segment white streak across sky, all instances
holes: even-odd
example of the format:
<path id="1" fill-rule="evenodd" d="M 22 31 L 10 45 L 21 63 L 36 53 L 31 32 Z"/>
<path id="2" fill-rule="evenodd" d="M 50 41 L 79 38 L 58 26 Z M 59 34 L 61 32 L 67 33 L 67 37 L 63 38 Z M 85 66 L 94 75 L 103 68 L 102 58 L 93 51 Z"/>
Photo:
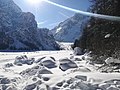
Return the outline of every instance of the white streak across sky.
<path id="1" fill-rule="evenodd" d="M 75 9 L 65 6 L 58 4 L 48 0 L 43 0 L 43 1 L 56 6 L 64 9 L 78 13 L 82 14 L 83 15 L 94 17 L 108 20 L 115 21 L 120 21 L 120 17 L 116 16 L 112 16 L 99 14 L 87 12 Z"/>

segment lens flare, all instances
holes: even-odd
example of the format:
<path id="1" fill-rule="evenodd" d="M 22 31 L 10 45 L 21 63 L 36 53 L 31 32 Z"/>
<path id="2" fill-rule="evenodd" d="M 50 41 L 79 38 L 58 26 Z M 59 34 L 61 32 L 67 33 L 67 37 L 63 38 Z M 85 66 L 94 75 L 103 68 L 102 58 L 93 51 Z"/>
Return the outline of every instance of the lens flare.
<path id="1" fill-rule="evenodd" d="M 28 0 L 26 1 L 32 5 L 36 5 L 39 4 L 44 0 Z"/>
<path id="2" fill-rule="evenodd" d="M 64 9 L 74 12 L 79 13 L 83 15 L 94 17 L 108 20 L 115 21 L 120 21 L 120 17 L 116 16 L 111 16 L 107 15 L 99 14 L 88 12 L 83 11 L 75 9 L 68 7 L 64 6 L 60 4 L 55 3 L 49 0 L 42 0 L 50 4 Z"/>

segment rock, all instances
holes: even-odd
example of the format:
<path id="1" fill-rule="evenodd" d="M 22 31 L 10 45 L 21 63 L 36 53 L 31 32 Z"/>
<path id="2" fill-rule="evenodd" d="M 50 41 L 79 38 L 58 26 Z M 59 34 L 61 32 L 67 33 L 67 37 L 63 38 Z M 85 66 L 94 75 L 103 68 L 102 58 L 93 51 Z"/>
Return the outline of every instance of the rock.
<path id="1" fill-rule="evenodd" d="M 106 59 L 105 62 L 107 64 L 120 64 L 120 60 L 119 59 L 115 59 L 112 57 L 110 57 Z"/>
<path id="2" fill-rule="evenodd" d="M 83 54 L 81 49 L 79 47 L 75 47 L 74 50 L 74 55 L 82 55 Z"/>
<path id="3" fill-rule="evenodd" d="M 72 68 L 77 68 L 78 67 L 76 63 L 68 59 L 63 59 L 59 60 L 60 63 L 59 68 L 63 71 L 65 71 Z"/>
<path id="4" fill-rule="evenodd" d="M 2 89 L 0 90 L 6 90 L 8 86 L 4 84 L 0 86 L 2 86 Z"/>
<path id="5" fill-rule="evenodd" d="M 19 62 L 17 63 L 15 63 L 15 65 L 20 66 L 24 65 L 23 64 Z"/>
<path id="6" fill-rule="evenodd" d="M 110 84 L 104 83 L 102 84 L 100 84 L 99 87 L 104 90 L 106 90 L 109 86 L 110 88 Z"/>
<path id="7" fill-rule="evenodd" d="M 4 65 L 6 66 L 4 67 L 9 68 L 15 66 L 11 63 L 8 63 Z"/>
<path id="8" fill-rule="evenodd" d="M 45 81 L 49 81 L 50 78 L 47 77 L 43 77 L 44 82 Z"/>
<path id="9" fill-rule="evenodd" d="M 32 65 L 34 61 L 34 59 L 29 59 L 31 60 L 26 60 L 26 64 L 28 65 Z"/>
<path id="10" fill-rule="evenodd" d="M 70 84 L 69 87 L 70 89 L 74 90 L 76 88 L 74 84 Z"/>
<path id="11" fill-rule="evenodd" d="M 64 83 L 63 86 L 65 88 L 69 86 L 69 84 L 68 83 Z"/>
<path id="12" fill-rule="evenodd" d="M 87 81 L 87 76 L 77 75 L 74 77 L 83 81 Z"/>
<path id="13" fill-rule="evenodd" d="M 78 58 L 74 58 L 76 62 L 77 61 L 82 61 L 82 59 Z"/>
<path id="14" fill-rule="evenodd" d="M 47 57 L 41 57 L 43 58 L 39 58 L 39 59 L 34 62 L 37 63 L 38 63 L 43 59 Z"/>
<path id="15" fill-rule="evenodd" d="M 54 61 L 55 60 L 49 57 L 47 57 L 43 59 L 39 62 L 42 64 L 42 65 L 50 69 L 53 68 L 57 67 L 56 64 L 56 62 Z"/>
<path id="16" fill-rule="evenodd" d="M 20 71 L 20 75 L 24 76 L 29 75 L 27 76 L 32 76 L 36 74 L 38 71 L 37 69 L 30 68 L 25 70 L 21 72 Z"/>
<path id="17" fill-rule="evenodd" d="M 11 81 L 7 78 L 2 78 L 1 80 L 0 78 L 0 83 L 3 84 L 9 84 L 10 82 Z"/>
<path id="18" fill-rule="evenodd" d="M 37 78 L 35 77 L 31 79 L 34 81 L 37 81 Z"/>
<path id="19" fill-rule="evenodd" d="M 64 82 L 60 82 L 56 84 L 58 87 L 62 87 L 62 86 Z"/>
<path id="20" fill-rule="evenodd" d="M 66 82 L 69 84 L 72 84 L 75 80 L 76 79 L 72 78 L 70 80 L 69 78 Z"/>
<path id="21" fill-rule="evenodd" d="M 25 64 L 29 65 L 33 64 L 34 60 L 34 58 L 28 59 L 29 58 L 25 55 L 21 56 L 17 56 L 14 62 L 15 65 L 21 66 L 21 64 Z"/>
<path id="22" fill-rule="evenodd" d="M 50 58 L 54 60 L 55 61 L 56 61 L 54 57 L 51 56 Z"/>
<path id="23" fill-rule="evenodd" d="M 35 83 L 33 84 L 28 85 L 22 90 L 32 90 L 36 88 L 36 84 Z"/>
<path id="24" fill-rule="evenodd" d="M 38 86 L 42 84 L 42 82 L 43 81 L 39 80 L 36 82 L 36 86 L 37 84 Z"/>
<path id="25" fill-rule="evenodd" d="M 43 70 L 42 68 L 39 72 L 39 74 L 54 74 L 52 72 L 48 70 L 43 68 Z"/>

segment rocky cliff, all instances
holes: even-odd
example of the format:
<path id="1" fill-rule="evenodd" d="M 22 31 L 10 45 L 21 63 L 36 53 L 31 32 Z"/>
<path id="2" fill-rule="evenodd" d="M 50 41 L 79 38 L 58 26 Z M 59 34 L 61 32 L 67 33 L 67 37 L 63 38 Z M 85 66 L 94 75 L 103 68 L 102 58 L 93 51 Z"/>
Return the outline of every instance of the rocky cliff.
<path id="1" fill-rule="evenodd" d="M 0 50 L 41 50 L 46 49 L 44 50 L 51 49 L 57 49 L 58 47 L 53 37 L 49 38 L 50 37 L 45 35 L 49 35 L 48 34 L 42 35 L 44 34 L 44 30 L 40 32 L 37 27 L 37 22 L 35 21 L 35 17 L 32 13 L 28 12 L 22 12 L 22 10 L 11 0 L 0 0 Z M 55 44 L 48 44 L 49 42 L 53 42 Z M 43 38 L 42 39 L 42 40 L 39 39 Z M 45 37 L 49 37 L 47 38 Z M 46 44 L 45 42 L 46 40 Z"/>

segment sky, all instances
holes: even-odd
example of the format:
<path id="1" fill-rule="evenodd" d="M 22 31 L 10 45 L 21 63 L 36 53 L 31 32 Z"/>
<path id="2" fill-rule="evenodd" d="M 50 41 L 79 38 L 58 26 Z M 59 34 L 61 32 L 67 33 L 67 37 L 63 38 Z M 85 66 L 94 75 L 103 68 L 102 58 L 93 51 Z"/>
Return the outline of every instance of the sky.
<path id="1" fill-rule="evenodd" d="M 61 22 L 65 20 L 70 17 L 72 17 L 75 13 L 76 12 L 72 12 L 72 11 L 61 8 L 46 2 L 43 0 L 42 2 L 38 3 L 34 3 L 34 4 L 29 2 L 28 0 L 13 0 L 22 10 L 24 12 L 30 12 L 34 14 L 37 22 L 38 23 L 38 27 L 43 28 L 47 28 L 51 29 L 58 25 Z M 90 5 L 89 1 L 87 0 L 50 0 L 48 1 L 54 2 L 61 5 L 76 9 L 83 11 L 87 11 L 87 10 Z"/>

